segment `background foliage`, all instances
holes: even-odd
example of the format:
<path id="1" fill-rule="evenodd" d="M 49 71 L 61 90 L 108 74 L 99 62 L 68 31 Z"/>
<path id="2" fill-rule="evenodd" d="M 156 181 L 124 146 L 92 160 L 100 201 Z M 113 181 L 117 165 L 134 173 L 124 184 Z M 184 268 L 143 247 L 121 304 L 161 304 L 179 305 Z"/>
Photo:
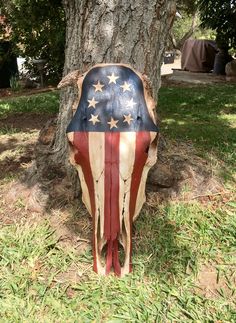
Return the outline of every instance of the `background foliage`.
<path id="1" fill-rule="evenodd" d="M 11 39 L 15 47 L 15 52 L 27 58 L 29 63 L 29 58 L 43 58 L 47 60 L 46 70 L 49 78 L 52 78 L 57 81 L 61 77 L 64 61 L 65 29 L 65 18 L 61 0 L 0 0 L 1 14 L 6 16 L 6 23 L 11 27 Z M 168 45 L 168 49 L 176 48 L 180 50 L 185 39 L 189 37 L 213 39 L 217 36 L 218 45 L 222 40 L 227 43 L 231 47 L 236 47 L 236 0 L 177 0 L 177 9 L 183 18 L 175 20 L 170 37 L 170 41 Z"/>
<path id="2" fill-rule="evenodd" d="M 216 32 L 209 28 L 202 28 L 200 18 L 196 11 L 196 17 L 194 14 L 190 14 L 189 15 L 187 11 L 180 11 L 181 13 L 181 17 L 183 18 L 176 18 L 173 25 L 172 29 L 172 33 L 175 39 L 176 43 L 176 48 L 181 50 L 181 48 L 183 44 L 185 39 L 191 37 L 191 38 L 202 39 L 211 39 L 215 40 Z M 194 20 L 194 26 L 193 23 L 193 18 Z"/>
<path id="3" fill-rule="evenodd" d="M 181 50 L 184 43 L 188 38 L 205 39 L 215 39 L 216 33 L 210 28 L 203 28 L 201 25 L 198 2 L 195 0 L 177 0 L 177 15 L 170 33 L 168 48 L 171 49 L 175 48 L 176 49 Z"/>
<path id="4" fill-rule="evenodd" d="M 232 48 L 232 47 L 236 48 L 236 0 L 199 0 L 198 5 L 200 14 L 200 18 L 202 22 L 202 26 L 207 28 L 211 28 L 216 31 L 217 35 L 217 42 L 220 47 L 228 46 Z"/>
<path id="5" fill-rule="evenodd" d="M 182 47 L 183 43 L 182 39 L 184 40 L 186 36 L 201 39 L 201 38 L 208 39 L 216 39 L 219 47 L 223 47 L 236 48 L 236 0 L 186 0 L 177 0 L 177 11 L 181 14 L 182 18 L 176 18 L 172 29 L 172 33 L 176 41 L 178 50 Z"/>
<path id="6" fill-rule="evenodd" d="M 28 59 L 31 58 L 42 58 L 47 60 L 46 70 L 49 78 L 59 79 L 61 77 L 64 61 L 65 28 L 65 20 L 61 0 L 51 0 L 47 1 L 43 0 L 0 0 L 1 14 L 6 16 L 6 23 L 11 27 L 11 39 L 15 46 L 15 51 Z"/>

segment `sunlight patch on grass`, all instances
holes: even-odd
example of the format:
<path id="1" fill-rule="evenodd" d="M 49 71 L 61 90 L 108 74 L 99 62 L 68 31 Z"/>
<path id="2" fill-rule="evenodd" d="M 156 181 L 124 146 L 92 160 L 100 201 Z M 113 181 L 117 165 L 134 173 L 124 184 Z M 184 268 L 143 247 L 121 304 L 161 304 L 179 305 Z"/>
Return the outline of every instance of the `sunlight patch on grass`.
<path id="1" fill-rule="evenodd" d="M 233 127 L 231 128 L 236 128 L 236 115 L 228 114 L 221 114 L 223 115 L 219 116 L 219 120 L 220 119 L 229 123 L 229 126 Z"/>
<path id="2" fill-rule="evenodd" d="M 25 149 L 24 148 L 24 147 L 17 146 L 19 147 L 12 149 L 8 149 L 1 153 L 0 156 L 0 161 L 2 161 L 6 159 L 10 159 L 8 160 L 19 157 L 23 154 Z"/>
<path id="3" fill-rule="evenodd" d="M 59 106 L 59 94 L 57 90 L 52 92 L 44 93 L 28 96 L 24 96 L 5 99 L 0 99 L 0 116 L 1 118 L 14 113 L 27 113 L 32 112 L 43 113 L 41 112 L 48 113 L 54 113 L 58 112 Z"/>
<path id="4" fill-rule="evenodd" d="M 8 103 L 2 103 L 1 101 L 0 106 L 0 116 L 7 114 L 10 110 L 11 109 L 11 105 Z"/>
<path id="5" fill-rule="evenodd" d="M 12 126 L 4 125 L 6 126 L 1 127 L 0 130 L 0 135 L 7 135 L 5 134 L 10 135 L 15 134 L 21 132 L 21 129 L 17 128 L 15 128 Z"/>
<path id="6" fill-rule="evenodd" d="M 209 151 L 219 160 L 219 163 L 224 163 L 224 167 L 231 176 L 221 177 L 227 182 L 234 177 L 235 171 L 234 166 L 236 155 L 235 144 L 236 146 L 236 118 L 235 114 L 236 108 L 236 85 L 213 85 L 215 86 L 186 88 L 160 88 L 158 112 L 161 118 L 161 131 L 163 135 L 178 141 L 191 141 L 194 146 L 205 159 L 210 158 Z M 217 173 L 221 176 L 221 171 Z"/>

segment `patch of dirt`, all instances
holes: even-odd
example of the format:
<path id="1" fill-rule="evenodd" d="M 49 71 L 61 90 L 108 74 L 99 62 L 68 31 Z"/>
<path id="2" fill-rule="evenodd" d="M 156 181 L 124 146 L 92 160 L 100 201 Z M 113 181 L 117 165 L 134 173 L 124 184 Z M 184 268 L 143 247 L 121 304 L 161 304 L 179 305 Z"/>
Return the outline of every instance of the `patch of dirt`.
<path id="1" fill-rule="evenodd" d="M 51 115 L 39 113 L 16 113 L 0 119 L 0 128 L 2 129 L 6 129 L 6 132 L 14 133 L 23 132 L 29 133 L 38 132 L 49 119 L 55 117 L 55 115 Z"/>
<path id="2" fill-rule="evenodd" d="M 148 177 L 147 185 L 148 199 L 155 203 L 168 200 L 180 200 L 189 201 L 193 199 L 197 199 L 204 202 L 210 198 L 208 197 L 227 194 L 219 180 L 214 176 L 214 172 L 210 164 L 204 159 L 198 156 L 197 152 L 190 142 L 177 142 L 164 139 L 161 137 L 159 142 L 157 163 L 151 170 Z M 41 158 L 48 158 L 41 153 L 50 151 L 50 145 L 53 143 L 56 124 L 55 120 L 48 121 L 45 126 L 41 131 L 35 149 L 34 145 L 38 132 L 35 128 L 40 128 L 45 122 L 45 117 L 36 115 L 23 116 L 16 121 L 9 119 L 21 128 L 23 133 L 1 136 L 0 153 L 1 151 L 0 165 L 3 169 L 2 178 L 7 174 L 21 172 L 31 161 L 37 155 Z M 70 193 L 70 187 L 73 183 L 68 183 L 64 177 L 63 169 L 58 170 L 51 167 L 48 182 L 48 187 L 50 184 L 50 205 L 46 206 L 55 209 L 59 209 L 69 203 L 72 203 L 74 197 Z M 36 185 L 27 186 L 19 185 L 12 189 L 7 197 L 8 203 L 13 203 L 15 195 L 27 200 L 26 208 L 39 212 L 43 210 L 43 201 L 49 200 L 40 188 Z M 29 134 L 27 120 L 33 129 L 31 134 Z"/>
<path id="3" fill-rule="evenodd" d="M 76 211 L 77 216 L 73 216 L 67 211 L 62 209 L 54 212 L 50 215 L 49 221 L 51 226 L 55 231 L 58 241 L 58 245 L 64 249 L 69 250 L 73 247 L 78 254 L 84 253 L 90 247 L 91 241 L 91 229 L 92 225 L 90 217 L 87 212 L 84 206 L 80 205 Z"/>
<path id="4" fill-rule="evenodd" d="M 227 194 L 222 183 L 220 181 L 214 174 L 211 164 L 204 159 L 198 156 L 197 152 L 191 143 L 172 141 L 161 138 L 160 137 L 158 155 L 158 160 L 155 166 L 150 170 L 147 182 L 147 191 L 152 199 L 155 200 L 155 195 L 159 202 L 165 200 L 180 200 L 189 201 L 195 199 L 201 200 L 210 196 L 221 195 Z"/>
<path id="5" fill-rule="evenodd" d="M 13 175 L 19 175 L 29 164 L 35 156 L 35 145 L 38 136 L 38 132 L 42 127 L 46 123 L 50 117 L 49 115 L 33 113 L 29 114 L 25 113 L 17 113 L 17 114 L 8 116 L 8 117 L 0 119 L 0 128 L 3 134 L 0 137 L 0 170 L 1 168 L 0 180 Z"/>
<path id="6" fill-rule="evenodd" d="M 182 87 L 186 88 L 199 87 L 199 84 L 195 84 L 179 81 L 174 81 L 170 79 L 170 75 L 163 75 L 161 78 L 161 87 Z"/>
<path id="7" fill-rule="evenodd" d="M 203 82 L 195 82 L 195 80 L 193 76 L 192 79 L 192 83 L 191 80 L 187 81 L 181 80 L 181 77 L 177 78 L 174 77 L 174 74 L 170 74 L 172 75 L 163 75 L 161 78 L 161 86 L 164 87 L 182 87 L 186 88 L 199 87 L 199 83 L 200 83 L 202 87 L 204 86 L 208 87 L 210 85 L 208 84 Z M 217 82 L 219 84 L 227 84 L 224 77 L 220 78 L 221 77 L 215 77 L 215 82 Z M 198 75 L 196 75 L 196 78 L 198 78 Z M 212 81 L 214 84 L 214 79 Z M 182 77 L 183 79 L 185 78 L 183 77 Z M 201 74 L 200 72 L 199 75 Z"/>
<path id="8" fill-rule="evenodd" d="M 6 135 L 0 136 L 0 165 L 1 171 L 0 176 L 0 180 L 13 175 L 19 175 L 28 165 L 31 161 L 34 156 L 34 145 L 37 135 L 33 133 L 31 136 L 19 134 L 15 134 L 10 136 Z"/>
<path id="9" fill-rule="evenodd" d="M 72 251 L 78 255 L 82 254 L 91 249 L 92 233 L 92 222 L 88 213 L 83 205 L 75 202 L 67 207 L 43 213 L 38 210 L 33 211 L 27 207 L 23 198 L 20 198 L 12 202 L 6 201 L 5 197 L 10 190 L 12 183 L 8 183 L 0 186 L 1 190 L 0 191 L 0 225 L 20 224 L 29 223 L 36 224 L 46 220 L 49 222 L 50 226 L 53 230 L 57 241 L 57 246 L 61 248 L 66 252 L 70 253 Z M 25 195 L 25 199 L 27 200 L 29 196 Z M 85 268 L 81 268 L 82 272 Z M 13 190 L 12 193 L 14 195 Z"/>
<path id="10" fill-rule="evenodd" d="M 216 84 L 214 83 L 223 84 L 227 84 L 225 76 L 218 76 L 211 73 L 207 73 L 184 71 L 180 69 L 173 69 L 173 73 L 166 75 L 162 76 L 161 81 L 162 79 L 162 86 L 175 86 L 188 87 L 199 86 L 199 84 L 207 86 L 209 86 L 209 84 Z"/>
<path id="11" fill-rule="evenodd" d="M 58 246 L 69 250 L 74 249 L 78 254 L 83 253 L 91 246 L 91 224 L 90 219 L 84 207 L 78 205 L 75 201 L 70 203 L 65 196 L 66 183 L 59 179 L 55 180 L 52 190 L 54 194 L 52 197 L 54 207 L 51 213 L 44 213 L 44 211 L 40 206 L 42 201 L 45 197 L 37 184 L 32 187 L 25 186 L 18 180 L 26 168 L 34 166 L 32 162 L 35 157 L 35 148 L 40 130 L 47 122 L 49 125 L 47 132 L 41 131 L 40 142 L 42 146 L 50 143 L 54 135 L 54 119 L 48 123 L 49 115 L 30 113 L 32 114 L 19 114 L 17 116 L 11 116 L 0 120 L 0 128 L 4 126 L 8 129 L 15 129 L 13 133 L 6 131 L 6 134 L 0 135 L 0 166 L 1 170 L 0 175 L 0 224 L 5 225 L 16 223 L 41 221 L 47 219 L 50 223 L 51 227 L 55 230 L 55 234 L 58 240 Z M 79 216 L 70 215 L 79 212 Z M 66 203 L 67 209 L 62 209 Z"/>
<path id="12" fill-rule="evenodd" d="M 202 295 L 207 298 L 213 299 L 218 298 L 222 292 L 225 296 L 229 297 L 233 296 L 233 290 L 232 290 L 228 287 L 226 278 L 221 274 L 221 276 L 214 265 L 208 264 L 204 264 L 200 269 L 198 275 L 197 274 L 196 287 L 197 285 L 196 291 L 198 294 Z M 235 285 L 236 282 L 234 278 L 234 282 L 231 282 Z"/>
<path id="13" fill-rule="evenodd" d="M 92 244 L 92 222 L 88 213 L 83 205 L 79 204 L 73 208 L 73 204 L 70 208 L 53 211 L 51 214 L 45 214 L 45 216 L 53 230 L 57 240 L 57 247 L 62 248 L 64 252 L 69 253 L 73 252 L 76 255 L 82 255 L 91 250 Z M 86 262 L 79 261 L 72 264 L 66 271 L 58 273 L 53 279 L 53 283 L 59 283 L 68 286 L 68 284 L 74 285 L 78 283 L 86 277 L 87 273 L 91 274 L 93 265 L 92 261 Z M 74 291 L 70 287 L 66 292 L 69 298 L 73 298 Z"/>
<path id="14" fill-rule="evenodd" d="M 37 221 L 41 221 L 42 219 L 38 212 L 29 211 L 25 206 L 25 205 L 24 201 L 20 198 L 11 203 L 7 202 L 5 197 L 11 185 L 11 183 L 6 183 L 8 184 L 1 183 L 0 188 L 0 225 L 10 225 L 16 223 L 18 224 L 27 222 L 34 223 Z"/>
<path id="15" fill-rule="evenodd" d="M 38 225 L 46 220 L 49 222 L 50 226 L 53 230 L 57 242 L 56 244 L 58 248 L 62 248 L 65 253 L 73 253 L 78 256 L 83 254 L 90 250 L 92 245 L 91 232 L 92 225 L 90 217 L 84 207 L 72 205 L 66 209 L 57 210 L 50 213 L 39 214 L 38 212 L 33 212 L 26 209 L 23 201 L 19 199 L 15 203 L 9 204 L 5 203 L 4 199 L 0 199 L 0 225 L 9 225 L 13 224 L 20 225 L 26 224 L 33 225 L 37 224 Z M 74 285 L 78 283 L 87 276 L 87 273 L 92 273 L 92 261 L 86 262 L 79 262 L 73 264 L 64 272 L 57 273 L 52 283 L 60 283 L 66 286 L 69 284 Z M 46 281 L 48 278 L 48 268 L 40 268 L 40 264 L 37 262 L 32 274 L 36 274 L 39 269 L 42 273 L 42 279 Z M 74 293 L 73 289 L 69 287 L 66 293 L 69 298 L 72 298 Z"/>
<path id="16" fill-rule="evenodd" d="M 72 264 L 67 270 L 67 271 L 57 274 L 55 278 L 54 277 L 54 282 L 60 283 L 63 284 L 70 284 L 75 285 L 73 284 L 79 283 L 84 275 L 85 271 L 86 271 L 91 268 L 91 265 L 87 265 L 84 269 L 84 271 L 78 266 L 76 264 Z"/>

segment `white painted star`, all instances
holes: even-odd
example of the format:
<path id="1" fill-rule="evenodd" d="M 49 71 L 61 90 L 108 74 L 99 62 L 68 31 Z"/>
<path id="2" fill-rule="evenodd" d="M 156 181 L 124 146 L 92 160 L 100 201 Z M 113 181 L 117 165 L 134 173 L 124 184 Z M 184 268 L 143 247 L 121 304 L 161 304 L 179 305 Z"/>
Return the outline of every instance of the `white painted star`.
<path id="1" fill-rule="evenodd" d="M 114 120 L 111 116 L 111 120 L 108 122 L 106 122 L 110 125 L 110 129 L 114 128 L 118 128 L 117 123 L 120 121 L 118 120 Z"/>
<path id="2" fill-rule="evenodd" d="M 134 106 L 135 105 L 138 103 L 134 102 L 133 98 L 131 98 L 127 103 L 127 107 L 131 108 L 132 110 Z"/>
<path id="3" fill-rule="evenodd" d="M 99 91 L 102 92 L 103 92 L 102 88 L 105 86 L 99 82 L 101 81 L 98 81 L 96 85 L 95 83 L 93 86 L 95 88 L 95 92 Z"/>
<path id="4" fill-rule="evenodd" d="M 116 84 L 116 80 L 120 77 L 116 76 L 113 72 L 112 74 L 107 76 L 109 79 L 109 84 L 112 83 Z"/>
<path id="5" fill-rule="evenodd" d="M 91 114 L 91 118 L 88 120 L 93 123 L 94 126 L 95 124 L 101 122 L 98 118 L 99 115 L 95 115 Z"/>
<path id="6" fill-rule="evenodd" d="M 131 117 L 131 114 L 127 115 L 123 115 L 124 119 L 125 120 L 122 122 L 127 122 L 130 126 L 131 121 L 135 120 Z"/>
<path id="7" fill-rule="evenodd" d="M 131 91 L 130 86 L 132 85 L 130 84 L 125 81 L 123 85 L 119 86 L 123 89 L 123 92 L 127 91 Z"/>
<path id="8" fill-rule="evenodd" d="M 87 100 L 89 103 L 88 108 L 92 107 L 95 108 L 95 105 L 99 102 L 95 100 L 93 96 L 92 100 Z"/>

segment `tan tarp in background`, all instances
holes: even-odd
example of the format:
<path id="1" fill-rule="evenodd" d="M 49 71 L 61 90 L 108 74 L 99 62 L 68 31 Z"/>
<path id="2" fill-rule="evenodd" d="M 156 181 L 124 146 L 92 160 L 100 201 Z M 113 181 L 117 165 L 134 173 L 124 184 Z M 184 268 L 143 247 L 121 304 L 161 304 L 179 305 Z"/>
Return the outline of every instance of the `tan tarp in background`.
<path id="1" fill-rule="evenodd" d="M 209 72 L 213 69 L 215 56 L 217 52 L 217 49 L 215 41 L 207 40 L 199 40 L 189 39 L 185 41 L 185 42 L 182 49 L 181 64 L 181 69 L 184 70 L 194 72 Z"/>

